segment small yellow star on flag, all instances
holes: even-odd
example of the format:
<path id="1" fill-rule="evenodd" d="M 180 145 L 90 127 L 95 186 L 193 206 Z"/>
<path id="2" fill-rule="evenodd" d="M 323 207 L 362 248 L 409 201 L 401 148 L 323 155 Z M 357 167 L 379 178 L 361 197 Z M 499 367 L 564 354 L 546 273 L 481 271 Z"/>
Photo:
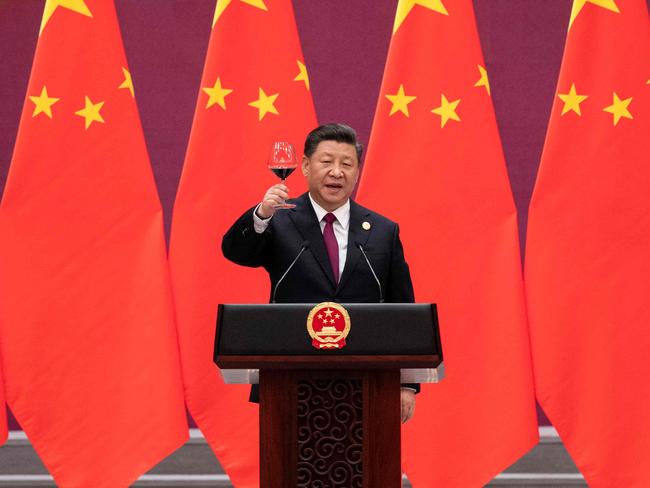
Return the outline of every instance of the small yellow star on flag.
<path id="1" fill-rule="evenodd" d="M 133 99 L 134 97 L 134 88 L 131 75 L 130 73 L 126 68 L 122 67 L 122 71 L 124 76 L 124 81 L 119 85 L 118 89 L 128 89 L 130 92 Z"/>
<path id="2" fill-rule="evenodd" d="M 216 6 L 212 26 L 213 27 L 226 9 L 232 2 L 232 0 L 218 0 Z M 260 9 L 265 11 L 269 11 L 263 0 L 239 0 L 241 2 Z"/>
<path id="3" fill-rule="evenodd" d="M 409 96 L 405 94 L 404 85 L 401 83 L 397 93 L 393 95 L 389 94 L 385 95 L 388 100 L 392 103 L 392 106 L 389 115 L 390 117 L 394 114 L 399 111 L 409 118 L 408 104 L 417 98 L 414 96 Z"/>
<path id="4" fill-rule="evenodd" d="M 394 35 L 415 6 L 418 5 L 444 15 L 449 15 L 441 0 L 399 0 L 397 8 L 393 30 Z"/>
<path id="5" fill-rule="evenodd" d="M 613 92 L 613 104 L 607 107 L 603 108 L 603 111 L 613 114 L 613 125 L 616 126 L 621 118 L 634 119 L 628 109 L 628 107 L 632 101 L 632 97 L 622 100 L 619 97 L 616 92 Z"/>
<path id="6" fill-rule="evenodd" d="M 588 2 L 602 8 L 618 13 L 621 12 L 616 4 L 615 0 L 574 0 L 571 13 L 569 25 L 569 30 L 573 23 L 584 7 Z"/>
<path id="7" fill-rule="evenodd" d="M 29 96 L 29 98 L 35 105 L 32 117 L 36 117 L 38 115 L 42 113 L 52 119 L 52 105 L 59 101 L 61 99 L 57 98 L 49 97 L 46 86 L 44 85 L 39 96 Z"/>
<path id="8" fill-rule="evenodd" d="M 68 9 L 85 16 L 92 18 L 93 16 L 91 12 L 85 3 L 85 0 L 46 0 L 39 35 L 41 34 L 44 28 L 56 10 L 60 7 Z"/>
<path id="9" fill-rule="evenodd" d="M 259 110 L 259 121 L 261 121 L 267 113 L 270 113 L 278 115 L 279 113 L 275 107 L 274 104 L 280 93 L 276 93 L 268 96 L 260 86 L 259 90 L 258 99 L 254 101 L 249 103 L 248 105 L 256 108 Z"/>
<path id="10" fill-rule="evenodd" d="M 234 91 L 233 89 L 228 89 L 223 87 L 220 80 L 220 77 L 218 77 L 213 87 L 203 87 L 202 89 L 209 97 L 208 101 L 206 105 L 206 110 L 215 104 L 220 106 L 224 110 L 226 110 L 225 97 Z"/>
<path id="11" fill-rule="evenodd" d="M 310 90 L 310 85 L 307 70 L 305 65 L 299 60 L 297 60 L 297 64 L 298 66 L 299 72 L 293 80 L 294 81 L 302 81 L 304 82 L 307 89 L 308 90 Z"/>
<path id="12" fill-rule="evenodd" d="M 561 114 L 563 117 L 567 112 L 572 111 L 576 113 L 581 116 L 580 102 L 581 103 L 589 97 L 586 95 L 581 95 L 577 94 L 576 90 L 575 83 L 572 83 L 569 93 L 563 94 L 558 93 L 558 97 L 564 102 L 564 105 Z"/>
<path id="13" fill-rule="evenodd" d="M 85 96 L 85 104 L 84 108 L 80 109 L 75 114 L 84 118 L 85 120 L 85 129 L 87 130 L 93 122 L 99 122 L 103 123 L 105 122 L 103 118 L 100 113 L 100 111 L 104 105 L 104 101 L 96 103 L 96 104 L 92 102 L 88 96 Z"/>
<path id="14" fill-rule="evenodd" d="M 473 85 L 476 87 L 481 87 L 481 86 L 485 87 L 486 91 L 487 91 L 488 95 L 491 95 L 489 81 L 487 71 L 483 66 L 479 65 L 477 65 L 478 71 L 479 69 L 480 76 L 479 80 Z"/>
<path id="15" fill-rule="evenodd" d="M 443 128 L 449 120 L 460 121 L 460 117 L 456 114 L 456 109 L 461 100 L 459 99 L 449 102 L 444 94 L 441 94 L 441 106 L 438 107 L 431 110 L 431 112 L 441 117 L 441 128 Z"/>

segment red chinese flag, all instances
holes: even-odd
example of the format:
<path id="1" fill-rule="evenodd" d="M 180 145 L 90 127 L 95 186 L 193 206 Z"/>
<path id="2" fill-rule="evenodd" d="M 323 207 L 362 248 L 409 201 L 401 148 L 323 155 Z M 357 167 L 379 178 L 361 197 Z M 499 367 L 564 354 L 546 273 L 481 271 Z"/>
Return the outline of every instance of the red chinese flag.
<path id="1" fill-rule="evenodd" d="M 162 224 L 162 212 L 151 171 L 113 2 L 104 0 L 48 0 L 45 9 L 23 113 L 0 212 L 0 340 L 8 404 L 59 487 L 114 487 L 127 485 L 182 444 L 188 436 Z"/>
<path id="2" fill-rule="evenodd" d="M 407 260 L 411 269 L 417 302 L 437 302 L 447 377 L 438 385 L 423 385 L 413 420 L 404 426 L 404 468 L 414 486 L 466 487 L 483 485 L 530 449 L 538 440 L 517 231 L 517 219 L 490 97 L 490 90 L 479 43 L 471 0 L 399 1 L 395 23 L 358 200 L 399 222 Z"/>
<path id="3" fill-rule="evenodd" d="M 222 303 L 244 303 L 269 301 L 268 279 L 264 271 L 244 268 L 227 261 L 221 254 L 221 238 L 243 212 L 261 200 L 267 188 L 280 181 L 266 167 L 272 141 L 289 141 L 296 146 L 298 157 L 307 132 L 315 127 L 316 121 L 306 72 L 290 0 L 218 0 L 188 149 L 174 210 L 170 251 L 170 259 L 177 314 L 186 399 L 190 412 L 237 488 L 258 486 L 258 407 L 248 402 L 249 386 L 224 385 L 218 370 L 212 361 L 217 304 Z M 293 196 L 297 196 L 306 188 L 301 174 L 295 174 L 286 180 Z"/>
<path id="4" fill-rule="evenodd" d="M 565 51 L 542 159 L 530 207 L 525 268 L 537 397 L 590 487 L 650 487 L 650 365 L 648 358 L 650 347 L 650 158 L 648 147 L 650 132 L 650 24 L 645 0 L 574 1 Z"/>

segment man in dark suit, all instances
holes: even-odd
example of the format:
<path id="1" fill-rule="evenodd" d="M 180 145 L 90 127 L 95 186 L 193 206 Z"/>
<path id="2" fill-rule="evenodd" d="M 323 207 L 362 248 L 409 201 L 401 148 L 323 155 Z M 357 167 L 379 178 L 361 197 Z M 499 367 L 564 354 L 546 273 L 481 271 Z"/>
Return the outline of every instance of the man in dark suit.
<path id="1" fill-rule="evenodd" d="M 383 296 L 386 302 L 402 303 L 415 301 L 408 265 L 405 260 L 397 224 L 378 214 L 359 205 L 350 199 L 359 177 L 359 163 L 362 151 L 354 130 L 343 124 L 331 124 L 317 127 L 307 136 L 301 170 L 308 183 L 308 192 L 293 200 L 289 200 L 289 188 L 281 183 L 270 187 L 259 204 L 244 213 L 223 237 L 222 250 L 226 258 L 240 265 L 255 267 L 263 266 L 270 275 L 272 295 L 276 284 L 307 241 L 308 247 L 278 288 L 275 298 L 277 302 L 312 303 L 331 301 L 342 303 L 379 302 L 379 287 L 358 246 L 363 247 L 381 284 Z M 401 393 L 402 423 L 411 418 L 415 405 L 415 395 L 420 385 L 403 385 Z M 277 210 L 277 206 L 287 201 L 296 206 L 289 210 Z"/>

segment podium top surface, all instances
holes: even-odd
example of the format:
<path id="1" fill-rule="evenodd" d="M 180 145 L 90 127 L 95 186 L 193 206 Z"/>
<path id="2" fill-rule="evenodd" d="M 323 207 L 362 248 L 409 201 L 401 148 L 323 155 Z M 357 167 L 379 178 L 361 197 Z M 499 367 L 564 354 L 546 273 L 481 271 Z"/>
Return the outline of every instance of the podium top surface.
<path id="1" fill-rule="evenodd" d="M 312 327 L 311 335 L 308 329 L 308 318 L 315 304 L 235 304 L 219 305 L 215 346 L 215 361 L 219 364 L 235 358 L 266 358 L 263 362 L 282 356 L 288 360 L 312 357 L 334 361 L 354 358 L 358 361 L 370 356 L 405 360 L 409 358 L 435 366 L 442 361 L 442 351 L 440 341 L 436 308 L 434 304 L 385 304 L 370 303 L 366 304 L 339 304 L 346 309 L 349 319 L 349 330 L 342 347 L 320 348 Z"/>

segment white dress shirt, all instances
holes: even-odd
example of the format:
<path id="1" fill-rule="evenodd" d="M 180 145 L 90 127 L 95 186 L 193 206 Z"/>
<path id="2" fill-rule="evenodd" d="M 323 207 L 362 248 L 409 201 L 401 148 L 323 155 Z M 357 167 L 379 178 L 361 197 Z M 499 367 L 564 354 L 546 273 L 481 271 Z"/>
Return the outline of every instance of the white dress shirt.
<path id="1" fill-rule="evenodd" d="M 339 277 L 342 276 L 347 254 L 350 217 L 350 199 L 344 204 L 332 212 L 336 218 L 333 224 L 334 233 L 337 241 L 339 253 Z M 313 207 L 320 225 L 322 233 L 326 224 L 324 220 L 325 215 L 329 212 L 316 203 L 309 193 L 309 198 Z M 257 233 L 263 233 L 266 229 L 272 217 L 266 219 L 262 219 L 256 215 L 257 206 L 253 212 L 254 224 L 254 228 Z"/>

